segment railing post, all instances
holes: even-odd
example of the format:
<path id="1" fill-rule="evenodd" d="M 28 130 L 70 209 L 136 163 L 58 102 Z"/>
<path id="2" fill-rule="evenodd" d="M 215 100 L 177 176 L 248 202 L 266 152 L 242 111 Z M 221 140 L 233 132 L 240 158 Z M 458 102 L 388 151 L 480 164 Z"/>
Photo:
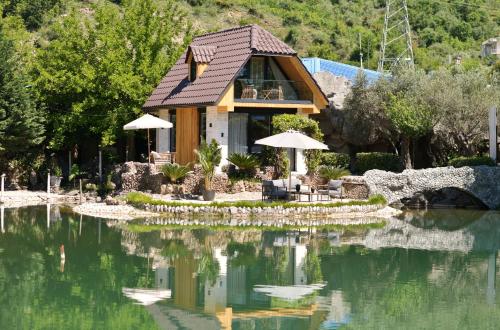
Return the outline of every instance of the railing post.
<path id="1" fill-rule="evenodd" d="M 2 174 L 1 176 L 1 180 L 0 195 L 0 203 L 4 203 L 4 194 L 5 184 L 5 180 L 6 174 Z"/>
<path id="2" fill-rule="evenodd" d="M 50 183 L 50 170 L 48 170 L 47 179 L 47 197 L 49 200 L 51 192 Z"/>
<path id="3" fill-rule="evenodd" d="M 4 233 L 5 233 L 4 218 L 4 205 L 0 205 L 0 220 L 1 224 L 0 222 L 1 232 Z"/>
<path id="4" fill-rule="evenodd" d="M 80 200 L 80 204 L 82 204 L 82 180 L 80 177 L 79 182 L 79 186 Z"/>

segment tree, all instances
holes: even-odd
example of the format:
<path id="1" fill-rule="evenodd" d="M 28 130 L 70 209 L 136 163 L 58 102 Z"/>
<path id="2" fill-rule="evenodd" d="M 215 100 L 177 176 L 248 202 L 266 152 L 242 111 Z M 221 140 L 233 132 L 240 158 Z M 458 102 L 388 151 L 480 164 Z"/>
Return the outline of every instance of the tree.
<path id="1" fill-rule="evenodd" d="M 5 15 L 19 15 L 23 20 L 26 27 L 30 30 L 34 30 L 40 28 L 43 23 L 44 15 L 52 10 L 56 7 L 56 8 L 63 5 L 63 0 L 4 0 L 3 13 Z"/>
<path id="2" fill-rule="evenodd" d="M 412 140 L 424 136 L 432 130 L 432 115 L 428 106 L 424 104 L 420 104 L 417 100 L 408 97 L 403 94 L 393 95 L 392 94 L 390 102 L 386 108 L 387 115 L 393 125 L 401 137 L 401 152 L 404 164 L 406 168 L 412 168 L 412 158 L 410 152 L 410 144 Z"/>
<path id="3" fill-rule="evenodd" d="M 290 114 L 281 114 L 273 117 L 272 121 L 273 129 L 273 133 L 277 134 L 285 132 L 289 130 L 296 130 L 316 140 L 323 141 L 323 134 L 318 124 L 315 120 L 302 116 Z M 305 159 L 305 163 L 309 173 L 314 173 L 320 164 L 321 160 L 321 150 L 304 150 Z M 277 152 L 282 155 L 278 156 L 278 160 L 287 157 L 286 151 L 282 150 Z"/>
<path id="4" fill-rule="evenodd" d="M 4 36 L 1 26 L 0 27 L 0 160 L 5 161 L 14 157 L 18 157 L 22 156 L 33 147 L 40 144 L 44 139 L 44 116 L 42 111 L 37 106 L 34 98 L 31 92 L 29 81 L 19 65 L 19 60 L 15 52 L 13 43 Z"/>
<path id="5" fill-rule="evenodd" d="M 344 114 L 344 124 L 342 128 L 342 137 L 346 139 L 351 145 L 359 146 L 373 144 L 382 136 L 381 131 L 382 127 L 384 127 L 385 117 L 381 107 L 381 99 L 374 89 L 370 86 L 365 74 L 360 70 L 345 101 L 343 110 Z"/>
<path id="6" fill-rule="evenodd" d="M 174 1 L 164 1 L 160 7 L 152 0 L 129 0 L 121 7 L 108 3 L 100 3 L 92 16 L 85 16 L 76 11 L 72 11 L 60 22 L 56 22 L 50 28 L 54 38 L 47 47 L 39 51 L 34 74 L 37 78 L 35 83 L 41 97 L 49 109 L 50 147 L 56 150 L 63 149 L 83 140 L 94 141 L 102 146 L 112 145 L 123 134 L 122 125 L 138 116 L 145 100 L 163 76 L 179 57 L 190 37 L 190 28 L 185 19 L 185 15 Z"/>

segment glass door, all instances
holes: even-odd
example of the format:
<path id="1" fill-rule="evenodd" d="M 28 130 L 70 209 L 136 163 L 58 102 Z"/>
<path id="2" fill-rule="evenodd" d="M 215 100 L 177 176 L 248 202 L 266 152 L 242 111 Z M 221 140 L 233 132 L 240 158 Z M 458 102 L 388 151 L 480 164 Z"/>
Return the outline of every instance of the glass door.
<path id="1" fill-rule="evenodd" d="M 229 155 L 236 153 L 241 153 L 246 154 L 248 151 L 248 140 L 247 136 L 248 128 L 248 113 L 229 113 L 229 124 L 228 141 L 229 139 L 228 151 Z"/>

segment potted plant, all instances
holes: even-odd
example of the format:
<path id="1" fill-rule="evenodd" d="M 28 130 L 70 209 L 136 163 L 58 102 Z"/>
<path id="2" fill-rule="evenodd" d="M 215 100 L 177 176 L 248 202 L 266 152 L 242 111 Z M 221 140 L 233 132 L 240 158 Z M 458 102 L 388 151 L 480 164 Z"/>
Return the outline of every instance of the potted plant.
<path id="1" fill-rule="evenodd" d="M 215 192 L 212 188 L 213 178 L 214 180 L 216 168 L 220 163 L 222 159 L 221 149 L 215 139 L 213 139 L 209 145 L 205 140 L 202 141 L 198 150 L 195 150 L 196 156 L 197 154 L 198 161 L 201 166 L 204 177 L 204 189 L 202 190 L 204 201 L 213 201 L 215 198 Z"/>
<path id="2" fill-rule="evenodd" d="M 62 170 L 58 165 L 54 166 L 51 172 L 50 179 L 50 186 L 53 187 L 57 192 L 60 187 L 62 179 Z"/>

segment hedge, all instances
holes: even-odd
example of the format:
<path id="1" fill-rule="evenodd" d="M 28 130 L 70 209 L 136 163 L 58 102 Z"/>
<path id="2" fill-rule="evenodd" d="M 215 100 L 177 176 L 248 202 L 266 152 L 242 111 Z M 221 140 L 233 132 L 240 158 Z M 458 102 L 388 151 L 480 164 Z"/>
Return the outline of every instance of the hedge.
<path id="1" fill-rule="evenodd" d="M 349 168 L 350 158 L 348 154 L 341 153 L 327 152 L 323 152 L 321 155 L 321 165 L 332 166 L 334 167 Z"/>
<path id="2" fill-rule="evenodd" d="M 155 205 L 162 205 L 174 207 L 186 206 L 187 207 L 214 207 L 218 208 L 231 207 L 262 208 L 274 208 L 278 207 L 285 208 L 296 208 L 313 207 L 329 208 L 347 206 L 385 205 L 387 204 L 387 200 L 381 195 L 371 195 L 368 200 L 358 200 L 322 203 L 291 203 L 287 201 L 274 201 L 270 202 L 264 201 L 236 201 L 220 202 L 202 203 L 190 202 L 168 201 L 153 198 L 151 195 L 146 194 L 139 192 L 130 192 L 122 198 L 129 204 L 138 207 L 146 204 Z"/>
<path id="3" fill-rule="evenodd" d="M 448 165 L 454 167 L 475 166 L 485 165 L 490 166 L 496 166 L 495 162 L 489 157 L 487 156 L 479 156 L 465 157 L 461 156 L 463 157 L 457 157 L 449 160 Z"/>
<path id="4" fill-rule="evenodd" d="M 356 172 L 362 174 L 368 170 L 377 169 L 387 171 L 395 172 L 399 172 L 403 169 L 402 162 L 400 157 L 394 154 L 389 153 L 375 152 L 370 153 L 358 153 L 356 156 L 357 159 L 355 168 Z"/>

